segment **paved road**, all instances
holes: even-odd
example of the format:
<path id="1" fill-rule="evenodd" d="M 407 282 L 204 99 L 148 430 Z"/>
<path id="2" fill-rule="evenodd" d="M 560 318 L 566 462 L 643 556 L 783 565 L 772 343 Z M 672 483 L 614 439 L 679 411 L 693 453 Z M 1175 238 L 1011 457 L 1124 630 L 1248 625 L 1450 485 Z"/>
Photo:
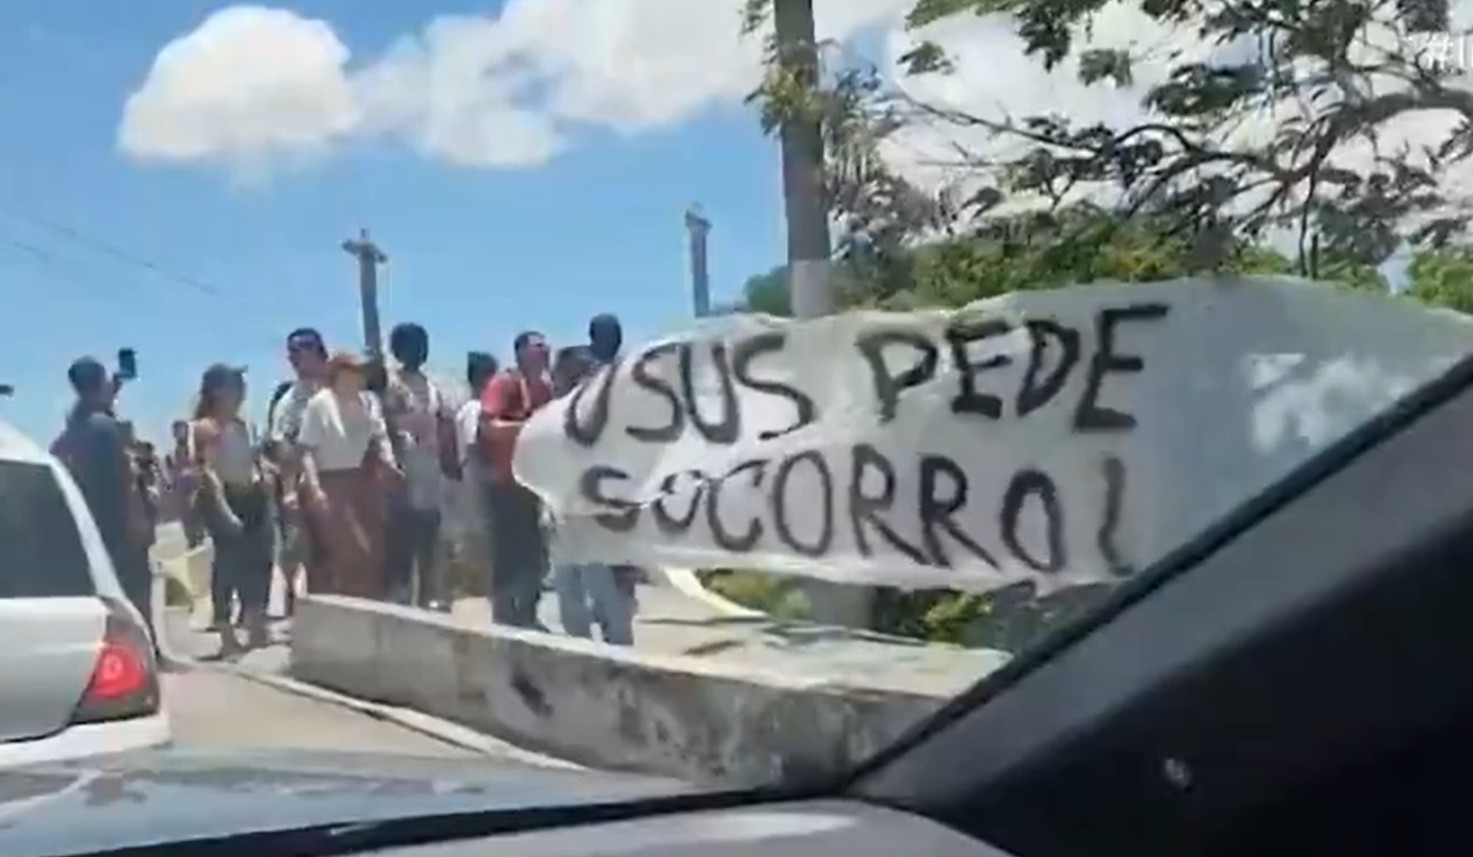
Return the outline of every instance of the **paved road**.
<path id="1" fill-rule="evenodd" d="M 475 753 L 349 709 L 288 693 L 245 679 L 216 671 L 195 671 L 164 676 L 164 691 L 176 745 L 212 749 L 299 749 L 372 752 L 442 757 L 475 757 Z"/>
<path id="2" fill-rule="evenodd" d="M 476 753 L 348 708 L 290 693 L 218 670 L 198 669 L 168 673 L 163 677 L 165 703 L 169 710 L 176 743 L 182 746 L 213 749 L 250 748 L 362 751 L 444 757 L 474 757 Z M 176 555 L 184 549 L 184 538 L 178 526 L 161 527 L 156 552 L 162 556 Z"/>

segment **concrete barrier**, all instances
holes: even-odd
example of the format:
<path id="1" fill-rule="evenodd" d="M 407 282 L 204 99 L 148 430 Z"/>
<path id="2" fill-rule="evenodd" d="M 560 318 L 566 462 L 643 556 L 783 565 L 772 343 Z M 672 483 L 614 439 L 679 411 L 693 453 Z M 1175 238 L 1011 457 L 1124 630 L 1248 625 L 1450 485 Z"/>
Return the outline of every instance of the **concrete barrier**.
<path id="1" fill-rule="evenodd" d="M 294 619 L 290 666 L 293 677 L 357 697 L 412 708 L 489 733 L 529 749 L 592 767 L 635 771 L 723 785 L 802 781 L 851 766 L 889 743 L 944 702 L 942 697 L 845 687 L 826 681 L 752 672 L 727 664 L 684 657 L 654 656 L 560 636 L 502 628 L 469 629 L 439 615 L 354 598 L 302 597 Z"/>

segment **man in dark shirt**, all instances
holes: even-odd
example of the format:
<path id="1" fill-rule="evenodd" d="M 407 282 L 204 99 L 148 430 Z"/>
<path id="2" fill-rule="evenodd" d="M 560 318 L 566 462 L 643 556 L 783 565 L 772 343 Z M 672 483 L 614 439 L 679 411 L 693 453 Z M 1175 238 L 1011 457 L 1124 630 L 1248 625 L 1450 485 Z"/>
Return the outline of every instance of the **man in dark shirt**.
<path id="1" fill-rule="evenodd" d="M 599 365 L 607 365 L 619 360 L 623 342 L 622 324 L 614 314 L 603 313 L 593 317 L 589 323 L 588 330 L 589 342 L 588 351 Z M 620 589 L 633 605 L 637 597 L 637 584 L 643 576 L 639 568 L 625 564 L 617 564 L 613 566 L 615 579 Z"/>
<path id="2" fill-rule="evenodd" d="M 137 489 L 133 465 L 129 457 L 127 428 L 112 414 L 117 385 L 106 368 L 95 359 L 85 357 L 74 361 L 67 374 L 78 400 L 68 416 L 66 428 L 52 449 L 68 468 L 81 491 L 113 563 L 117 578 L 129 598 L 151 624 L 150 605 L 151 570 L 148 564 L 146 534 L 142 532 L 147 522 Z"/>
<path id="3" fill-rule="evenodd" d="M 617 316 L 605 313 L 596 316 L 590 321 L 588 330 L 589 340 L 589 350 L 599 364 L 613 363 L 619 356 L 623 342 L 622 326 Z"/>

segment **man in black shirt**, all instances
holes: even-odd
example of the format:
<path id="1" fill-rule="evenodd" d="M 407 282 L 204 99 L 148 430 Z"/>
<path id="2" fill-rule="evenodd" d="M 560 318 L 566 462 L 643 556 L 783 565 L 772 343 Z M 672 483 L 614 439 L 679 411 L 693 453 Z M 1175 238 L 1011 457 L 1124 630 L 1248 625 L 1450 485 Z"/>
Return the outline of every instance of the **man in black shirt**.
<path id="1" fill-rule="evenodd" d="M 78 398 L 68 417 L 65 429 L 51 449 L 67 467 L 80 488 L 111 559 L 121 587 L 151 626 L 150 600 L 152 577 L 147 554 L 153 531 L 139 488 L 129 446 L 129 428 L 112 413 L 118 384 L 101 362 L 86 356 L 72 363 L 67 376 Z"/>

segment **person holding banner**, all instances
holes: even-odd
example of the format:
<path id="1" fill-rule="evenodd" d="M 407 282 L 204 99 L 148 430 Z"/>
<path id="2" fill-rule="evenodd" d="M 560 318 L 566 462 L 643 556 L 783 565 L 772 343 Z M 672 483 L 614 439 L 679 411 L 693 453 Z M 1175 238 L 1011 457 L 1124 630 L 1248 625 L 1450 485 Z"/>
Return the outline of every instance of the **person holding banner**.
<path id="1" fill-rule="evenodd" d="M 552 533 L 550 547 L 553 560 L 553 577 L 558 599 L 560 620 L 565 632 L 572 636 L 592 639 L 592 626 L 596 623 L 606 644 L 632 646 L 634 600 L 621 584 L 614 567 L 604 563 L 576 562 L 561 559 L 569 550 L 573 533 L 566 528 L 560 528 L 555 517 L 551 525 Z M 570 393 L 599 367 L 598 353 L 582 347 L 569 347 L 559 350 L 552 372 L 555 395 L 560 398 Z"/>
<path id="2" fill-rule="evenodd" d="M 492 621 L 513 627 L 538 628 L 537 609 L 547 562 L 538 497 L 517 481 L 511 465 L 519 431 L 532 414 L 552 400 L 552 389 L 547 379 L 548 345 L 543 334 L 530 331 L 519 334 L 514 342 L 515 368 L 500 373 L 488 384 L 482 397 L 481 442 L 485 445 L 491 469 L 488 498 L 494 558 L 491 583 Z"/>
<path id="3" fill-rule="evenodd" d="M 588 326 L 589 352 L 598 367 L 615 364 L 619 360 L 623 344 L 622 324 L 617 316 L 609 313 L 600 313 L 591 319 Z M 638 567 L 625 564 L 613 565 L 613 574 L 620 591 L 629 604 L 631 611 L 637 609 L 637 585 L 642 575 Z"/>

